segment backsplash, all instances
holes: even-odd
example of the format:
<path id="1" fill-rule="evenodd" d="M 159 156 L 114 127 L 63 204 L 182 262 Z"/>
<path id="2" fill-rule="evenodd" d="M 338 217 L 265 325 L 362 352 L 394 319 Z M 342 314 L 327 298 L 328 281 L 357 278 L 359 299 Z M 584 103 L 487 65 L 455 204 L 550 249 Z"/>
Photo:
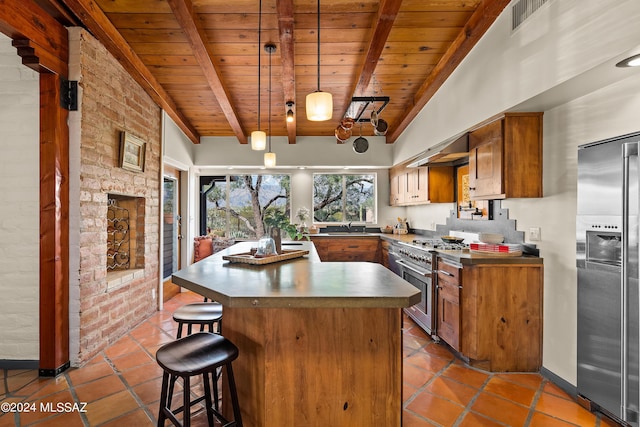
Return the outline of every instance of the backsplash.
<path id="1" fill-rule="evenodd" d="M 436 230 L 423 230 L 417 229 L 411 230 L 416 234 L 423 235 L 427 237 L 437 237 L 450 234 L 452 230 L 475 233 L 485 232 L 498 233 L 504 235 L 506 243 L 518 243 L 523 244 L 525 252 L 538 255 L 538 251 L 535 245 L 524 243 L 525 233 L 516 229 L 516 220 L 508 218 L 508 209 L 501 208 L 501 201 L 497 200 L 493 201 L 492 212 L 492 220 L 473 220 L 459 219 L 455 210 L 452 210 L 446 220 L 446 224 L 436 224 Z"/>

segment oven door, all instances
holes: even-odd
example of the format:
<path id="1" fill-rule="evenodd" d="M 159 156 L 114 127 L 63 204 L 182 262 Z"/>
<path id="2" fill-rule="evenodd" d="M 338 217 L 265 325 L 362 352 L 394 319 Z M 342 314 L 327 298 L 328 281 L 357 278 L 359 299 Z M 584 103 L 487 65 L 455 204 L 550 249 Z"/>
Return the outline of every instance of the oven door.
<path id="1" fill-rule="evenodd" d="M 405 260 L 398 260 L 397 263 L 400 267 L 400 276 L 405 280 L 420 290 L 421 294 L 421 301 L 414 305 L 405 309 L 405 312 L 429 334 L 436 335 L 434 306 L 435 300 L 432 271 L 421 268 L 414 265 Z"/>

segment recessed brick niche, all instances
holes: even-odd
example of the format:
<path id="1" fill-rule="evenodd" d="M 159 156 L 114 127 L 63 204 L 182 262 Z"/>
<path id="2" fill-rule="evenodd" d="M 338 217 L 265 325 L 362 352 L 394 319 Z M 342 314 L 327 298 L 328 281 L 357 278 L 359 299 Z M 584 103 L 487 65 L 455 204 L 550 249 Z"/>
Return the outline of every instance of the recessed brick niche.
<path id="1" fill-rule="evenodd" d="M 135 273 L 144 274 L 143 270 L 139 272 L 134 271 L 144 269 L 144 258 L 145 198 L 139 197 L 109 194 L 108 199 L 107 219 L 106 223 L 107 229 L 107 266 L 107 280 L 108 284 L 107 291 L 112 290 L 136 278 Z"/>

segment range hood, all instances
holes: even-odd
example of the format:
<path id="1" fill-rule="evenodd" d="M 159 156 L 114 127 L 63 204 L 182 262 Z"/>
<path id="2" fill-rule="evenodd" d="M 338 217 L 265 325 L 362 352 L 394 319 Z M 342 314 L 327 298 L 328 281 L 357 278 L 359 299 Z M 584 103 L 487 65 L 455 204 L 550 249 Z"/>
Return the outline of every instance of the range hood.
<path id="1" fill-rule="evenodd" d="M 461 163 L 468 158 L 469 145 L 468 144 L 468 133 L 465 132 L 429 148 L 420 154 L 412 161 L 406 167 L 433 166 L 448 166 L 457 163 Z"/>

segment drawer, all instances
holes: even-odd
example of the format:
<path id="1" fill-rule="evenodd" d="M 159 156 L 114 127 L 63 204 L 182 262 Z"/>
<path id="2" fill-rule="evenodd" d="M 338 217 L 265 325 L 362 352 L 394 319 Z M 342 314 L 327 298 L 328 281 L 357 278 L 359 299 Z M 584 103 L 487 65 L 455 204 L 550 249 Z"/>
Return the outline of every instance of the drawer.
<path id="1" fill-rule="evenodd" d="M 343 251 L 333 252 L 329 251 L 327 255 L 327 261 L 352 262 L 358 261 L 359 262 L 375 262 L 375 252 L 367 251 L 351 251 L 347 252 Z"/>
<path id="2" fill-rule="evenodd" d="M 438 258 L 437 266 L 438 272 L 438 276 L 443 275 L 441 276 L 446 277 L 449 282 L 453 282 L 460 285 L 460 274 L 461 268 L 457 266 L 451 264 L 447 262 L 440 258 Z"/>
<path id="3" fill-rule="evenodd" d="M 359 252 L 376 251 L 378 245 L 377 241 L 370 242 L 362 241 L 354 241 L 352 242 L 331 242 L 328 246 L 328 250 L 332 252 Z"/>

